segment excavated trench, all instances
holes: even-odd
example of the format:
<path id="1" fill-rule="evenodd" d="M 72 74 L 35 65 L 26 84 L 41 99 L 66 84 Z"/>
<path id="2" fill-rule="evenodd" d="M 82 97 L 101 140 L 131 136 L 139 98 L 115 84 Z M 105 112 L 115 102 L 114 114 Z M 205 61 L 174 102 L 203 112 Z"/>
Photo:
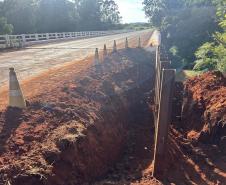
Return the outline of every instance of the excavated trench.
<path id="1" fill-rule="evenodd" d="M 163 181 L 164 184 L 172 183 L 177 184 L 204 184 L 208 185 L 217 184 L 226 184 L 226 143 L 225 145 L 226 127 L 226 81 L 225 77 L 219 71 L 211 71 L 189 79 L 183 83 L 176 83 L 173 107 L 173 121 L 170 129 L 169 138 L 169 145 L 167 155 L 168 160 L 165 168 L 167 172 Z M 181 112 L 181 118 L 177 115 Z M 180 110 L 182 105 L 182 113 Z"/>
<path id="2" fill-rule="evenodd" d="M 226 180 L 226 141 L 225 137 L 226 133 L 226 80 L 220 72 L 209 72 L 188 80 L 184 84 L 176 83 L 173 105 L 172 123 L 170 127 L 167 151 L 167 159 L 163 181 L 159 182 L 151 176 L 153 155 L 154 129 L 151 105 L 153 93 L 154 55 L 142 49 L 130 49 L 111 54 L 101 65 L 91 67 L 79 73 L 76 67 L 70 69 L 67 75 L 58 75 L 60 82 L 42 91 L 35 97 L 28 99 L 28 107 L 24 110 L 9 108 L 0 112 L 0 185 L 80 185 L 84 184 L 99 185 L 152 185 L 171 184 L 225 184 Z M 181 118 L 181 105 L 183 109 Z"/>
<path id="3" fill-rule="evenodd" d="M 101 177 L 112 169 L 111 167 L 123 156 L 128 138 L 131 138 L 130 127 L 136 127 L 145 123 L 152 131 L 152 116 L 147 102 L 151 95 L 150 93 L 153 86 L 153 58 L 152 54 L 142 49 L 130 49 L 118 52 L 111 55 L 101 64 L 84 71 L 70 79 L 63 79 L 56 88 L 28 101 L 29 105 L 25 110 L 10 108 L 0 113 L 0 134 L 1 132 L 0 144 L 0 184 L 8 183 L 14 185 L 46 184 L 51 185 L 70 185 L 90 183 Z M 140 146 L 143 148 L 149 151 L 148 146 Z M 149 165 L 150 161 L 145 161 L 145 166 Z"/>

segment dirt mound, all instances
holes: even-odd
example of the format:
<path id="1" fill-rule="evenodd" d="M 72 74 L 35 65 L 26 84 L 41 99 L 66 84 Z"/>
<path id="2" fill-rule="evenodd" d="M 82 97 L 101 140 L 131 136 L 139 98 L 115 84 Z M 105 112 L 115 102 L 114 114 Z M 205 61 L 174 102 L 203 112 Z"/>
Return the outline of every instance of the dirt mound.
<path id="1" fill-rule="evenodd" d="M 111 55 L 103 64 L 84 71 L 73 78 L 66 78 L 62 75 L 58 85 L 51 89 L 45 90 L 38 96 L 28 100 L 29 106 L 24 110 L 10 108 L 0 113 L 0 184 L 8 182 L 12 184 L 55 184 L 79 184 L 90 181 L 106 172 L 113 163 L 119 158 L 127 136 L 127 131 L 128 119 L 131 105 L 139 101 L 144 92 L 142 87 L 145 83 L 152 84 L 151 79 L 153 72 L 153 68 L 150 61 L 152 57 L 146 51 L 139 49 L 132 49 Z"/>
<path id="2" fill-rule="evenodd" d="M 188 80 L 184 84 L 184 91 L 182 84 L 176 84 L 173 108 L 173 123 L 170 128 L 165 167 L 165 176 L 162 184 L 204 184 L 208 185 L 219 184 L 226 184 L 226 164 L 225 145 L 226 127 L 225 129 L 226 121 L 226 80 L 220 72 L 208 72 Z M 181 104 L 183 98 L 183 106 L 182 119 L 174 119 L 178 116 L 179 108 Z"/>
<path id="3" fill-rule="evenodd" d="M 169 143 L 167 157 L 167 163 L 165 169 L 167 173 L 166 174 L 163 183 L 167 185 L 169 184 L 192 185 L 211 185 L 220 184 L 224 185 L 226 182 L 226 157 L 224 153 L 215 145 L 209 144 L 204 144 L 199 142 L 195 142 L 191 140 L 184 137 L 184 133 L 179 131 L 171 126 L 170 132 Z"/>
<path id="4" fill-rule="evenodd" d="M 188 138 L 194 139 L 198 139 L 200 141 L 204 142 L 208 142 L 216 144 L 221 144 L 225 143 L 226 129 L 226 80 L 223 75 L 219 72 L 208 72 L 196 77 L 189 80 L 185 83 L 185 92 L 184 117 L 185 118 L 183 127 L 186 129 Z M 221 148 L 225 150 L 226 144 Z"/>

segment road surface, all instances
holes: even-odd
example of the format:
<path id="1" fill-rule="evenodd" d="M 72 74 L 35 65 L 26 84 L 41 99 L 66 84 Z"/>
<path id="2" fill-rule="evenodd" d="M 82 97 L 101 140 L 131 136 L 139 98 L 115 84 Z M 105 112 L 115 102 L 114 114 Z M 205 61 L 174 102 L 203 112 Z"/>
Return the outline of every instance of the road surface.
<path id="1" fill-rule="evenodd" d="M 108 49 L 111 49 L 113 45 L 113 41 L 116 40 L 118 45 L 124 45 L 125 39 L 127 36 L 129 41 L 136 40 L 138 41 L 138 37 L 141 36 L 141 39 L 148 34 L 150 34 L 150 30 L 143 30 L 145 31 L 140 31 L 120 34 L 100 37 L 90 38 L 81 40 L 77 40 L 46 44 L 33 46 L 22 50 L 10 52 L 4 52 L 0 53 L 0 88 L 8 82 L 8 68 L 14 67 L 20 80 L 37 75 L 42 72 L 49 69 L 69 62 L 81 60 L 89 56 L 94 54 L 94 49 L 97 48 L 102 49 L 105 43 Z"/>

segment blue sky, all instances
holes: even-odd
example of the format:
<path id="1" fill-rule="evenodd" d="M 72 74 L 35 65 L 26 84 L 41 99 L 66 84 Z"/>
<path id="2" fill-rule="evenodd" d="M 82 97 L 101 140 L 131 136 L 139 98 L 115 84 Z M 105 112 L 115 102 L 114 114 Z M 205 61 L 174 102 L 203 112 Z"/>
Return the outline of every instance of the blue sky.
<path id="1" fill-rule="evenodd" d="M 143 0 L 116 0 L 114 1 L 118 4 L 119 8 L 122 18 L 123 23 L 140 22 L 147 22 L 147 18 L 146 20 L 144 12 L 142 9 L 143 8 L 142 4 Z"/>

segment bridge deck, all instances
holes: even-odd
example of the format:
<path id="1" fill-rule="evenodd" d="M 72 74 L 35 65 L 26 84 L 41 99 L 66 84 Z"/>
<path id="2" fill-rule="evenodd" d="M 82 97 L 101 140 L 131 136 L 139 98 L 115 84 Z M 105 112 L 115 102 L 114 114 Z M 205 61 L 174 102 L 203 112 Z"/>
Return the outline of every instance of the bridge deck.
<path id="1" fill-rule="evenodd" d="M 18 74 L 19 79 L 23 80 L 24 79 L 32 76 L 37 75 L 42 72 L 52 68 L 69 62 L 81 60 L 89 56 L 94 54 L 94 48 L 102 49 L 105 43 L 108 48 L 112 48 L 113 40 L 116 40 L 118 45 L 122 45 L 125 41 L 125 37 L 128 37 L 129 40 L 138 40 L 138 36 L 143 36 L 150 33 L 150 30 L 146 30 L 144 31 L 140 31 L 107 36 L 91 38 L 87 39 L 70 41 L 61 42 L 57 43 L 53 43 L 33 46 L 26 49 L 21 50 L 12 52 L 4 52 L 0 53 L 0 87 L 5 84 L 8 80 L 8 67 L 14 67 Z"/>

